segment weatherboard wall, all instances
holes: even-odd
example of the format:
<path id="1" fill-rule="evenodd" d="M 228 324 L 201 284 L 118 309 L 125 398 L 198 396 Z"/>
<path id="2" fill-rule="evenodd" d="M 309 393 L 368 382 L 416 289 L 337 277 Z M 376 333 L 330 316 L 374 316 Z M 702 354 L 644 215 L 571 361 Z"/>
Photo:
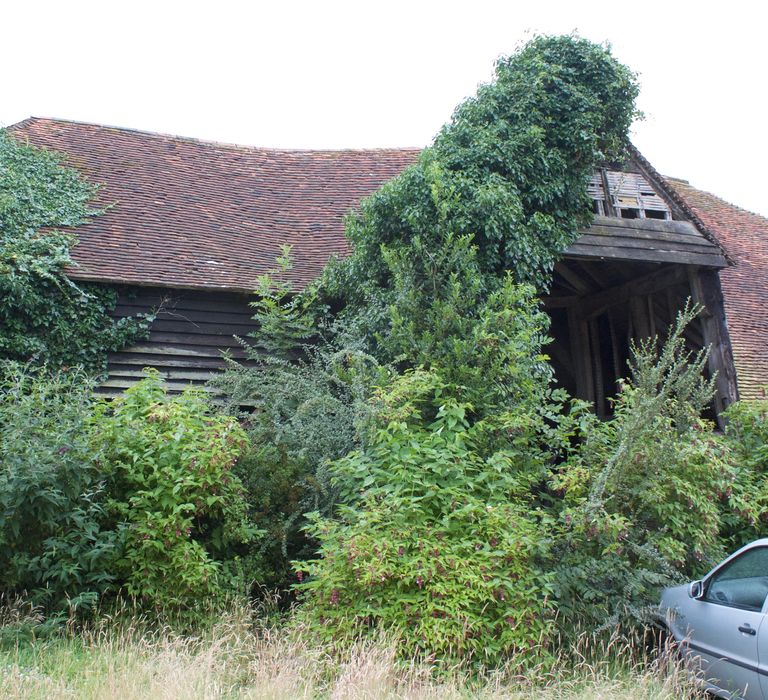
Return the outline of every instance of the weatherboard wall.
<path id="1" fill-rule="evenodd" d="M 242 341 L 247 342 L 248 334 L 256 328 L 249 302 L 253 299 L 249 295 L 223 292 L 143 287 L 135 287 L 121 292 L 114 315 L 118 318 L 157 311 L 157 315 L 151 326 L 148 338 L 108 356 L 108 376 L 99 389 L 100 394 L 116 395 L 137 382 L 144 374 L 144 367 L 157 368 L 171 392 L 177 392 L 189 385 L 201 385 L 226 366 L 225 354 L 233 359 L 247 363 Z"/>

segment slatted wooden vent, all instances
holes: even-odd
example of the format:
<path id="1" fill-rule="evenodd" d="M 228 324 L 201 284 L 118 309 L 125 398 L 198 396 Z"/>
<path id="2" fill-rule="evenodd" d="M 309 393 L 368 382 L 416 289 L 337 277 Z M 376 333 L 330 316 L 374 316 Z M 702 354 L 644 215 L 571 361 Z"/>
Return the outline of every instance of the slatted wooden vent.
<path id="1" fill-rule="evenodd" d="M 672 218 L 670 209 L 666 203 L 653 189 L 644 177 L 637 173 L 603 170 L 593 174 L 588 185 L 588 192 L 594 203 L 594 212 L 599 215 L 620 217 L 628 219 L 649 218 L 667 220 Z M 606 189 L 610 196 L 606 198 Z"/>

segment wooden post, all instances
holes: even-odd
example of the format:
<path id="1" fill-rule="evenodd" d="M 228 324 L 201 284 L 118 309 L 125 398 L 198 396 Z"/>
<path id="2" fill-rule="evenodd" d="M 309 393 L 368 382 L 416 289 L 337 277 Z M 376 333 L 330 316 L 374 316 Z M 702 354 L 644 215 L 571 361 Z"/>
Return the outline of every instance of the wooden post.
<path id="1" fill-rule="evenodd" d="M 623 369 L 620 358 L 620 352 L 615 320 L 614 319 L 615 314 L 613 310 L 608 312 L 609 328 L 611 340 L 611 348 L 612 354 L 614 382 L 623 376 Z"/>
<path id="2" fill-rule="evenodd" d="M 725 427 L 721 414 L 730 404 L 738 400 L 738 389 L 731 345 L 726 323 L 722 292 L 717 271 L 695 268 L 689 270 L 689 280 L 692 298 L 695 303 L 702 306 L 701 323 L 704 344 L 710 347 L 708 362 L 710 374 L 716 377 L 715 408 L 719 427 Z"/>
<path id="3" fill-rule="evenodd" d="M 575 308 L 571 307 L 568 311 L 568 322 L 571 352 L 576 382 L 576 392 L 578 397 L 594 404 L 595 400 L 594 386 L 588 329 L 588 324 L 583 319 Z"/>
<path id="4" fill-rule="evenodd" d="M 602 355 L 600 345 L 598 323 L 596 319 L 592 319 L 587 324 L 589 335 L 594 383 L 594 400 L 596 412 L 600 418 L 604 418 L 606 414 L 604 384 L 602 362 Z"/>
<path id="5" fill-rule="evenodd" d="M 649 338 L 651 334 L 650 322 L 648 316 L 648 305 L 646 299 L 640 296 L 635 296 L 630 299 L 630 311 L 632 320 L 633 334 L 636 342 Z"/>

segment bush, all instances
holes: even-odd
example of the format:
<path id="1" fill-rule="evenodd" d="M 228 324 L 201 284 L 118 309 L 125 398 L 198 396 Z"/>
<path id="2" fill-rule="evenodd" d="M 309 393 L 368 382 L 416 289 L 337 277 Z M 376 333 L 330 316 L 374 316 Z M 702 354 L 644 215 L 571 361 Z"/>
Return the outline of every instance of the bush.
<path id="1" fill-rule="evenodd" d="M 99 456 L 99 467 L 105 479 L 109 498 L 107 506 L 113 528 L 122 534 L 122 547 L 114 572 L 124 591 L 155 608 L 170 609 L 186 607 L 201 599 L 215 598 L 228 591 L 243 591 L 251 581 L 238 556 L 238 548 L 252 540 L 258 533 L 247 520 L 243 486 L 232 471 L 237 459 L 246 447 L 246 436 L 232 418 L 212 415 L 202 393 L 191 389 L 176 397 L 167 397 L 159 374 L 147 370 L 149 376 L 111 402 L 98 403 L 91 423 L 93 451 Z"/>
<path id="2" fill-rule="evenodd" d="M 252 335 L 253 345 L 244 344 L 249 364 L 230 363 L 226 372 L 210 382 L 226 396 L 225 410 L 239 419 L 249 438 L 250 447 L 234 468 L 246 488 L 250 518 L 267 533 L 253 550 L 252 559 L 259 583 L 271 588 L 287 589 L 293 582 L 290 560 L 313 555 L 315 544 L 305 529 L 307 511 L 329 513 L 337 496 L 324 466 L 359 447 L 371 412 L 365 401 L 376 378 L 387 376 L 385 368 L 356 348 L 333 342 L 317 342 L 323 331 L 322 313 L 315 308 L 311 289 L 299 296 L 292 295 L 289 285 L 280 279 L 290 267 L 290 250 L 285 248 L 278 271 L 260 278 L 256 299 L 252 304 L 259 327 Z"/>
<path id="3" fill-rule="evenodd" d="M 470 426 L 467 413 L 472 409 L 442 395 L 446 388 L 434 373 L 417 372 L 401 377 L 380 399 L 391 409 L 380 417 L 384 423 L 364 451 L 351 454 L 331 467 L 346 489 L 346 505 L 340 507 L 337 519 L 315 517 L 311 530 L 320 543 L 320 558 L 296 564 L 310 579 L 299 587 L 305 598 L 300 617 L 324 640 L 342 642 L 386 629 L 401 639 L 399 653 L 404 657 L 428 657 L 447 665 L 462 663 L 493 665 L 518 652 L 530 652 L 532 646 L 546 645 L 553 614 L 548 600 L 552 579 L 538 564 L 549 544 L 542 514 L 532 509 L 525 459 L 525 451 L 501 450 L 485 456 L 485 424 Z M 510 416 L 493 429 L 516 431 L 522 426 Z"/>
<path id="4" fill-rule="evenodd" d="M 94 603 L 98 596 L 113 587 L 115 582 L 114 567 L 118 540 L 117 531 L 103 529 L 105 493 L 89 440 L 89 424 L 92 408 L 92 383 L 79 372 L 54 373 L 5 363 L 0 378 L 0 591 L 6 594 L 28 593 L 35 603 L 59 610 Z"/>
<path id="5" fill-rule="evenodd" d="M 551 484 L 563 501 L 557 504 L 562 529 L 557 548 L 557 600 L 563 625 L 608 626 L 624 621 L 645 621 L 648 607 L 657 604 L 659 589 L 702 574 L 728 552 L 726 520 L 734 517 L 741 527 L 755 527 L 760 509 L 728 443 L 715 433 L 713 424 L 698 418 L 712 396 L 712 384 L 701 375 L 707 354 L 691 355 L 685 348 L 683 329 L 695 314 L 686 309 L 659 353 L 652 341 L 636 347 L 631 379 L 625 383 L 616 399 L 614 419 L 603 423 L 593 416 L 581 415 L 580 441 L 556 473 Z"/>
<path id="6" fill-rule="evenodd" d="M 736 506 L 732 511 L 723 513 L 723 535 L 728 549 L 733 550 L 757 538 L 766 536 L 768 529 L 766 523 L 768 516 L 768 399 L 742 400 L 732 405 L 724 414 L 727 422 L 726 435 L 728 444 L 733 451 L 737 472 L 737 485 L 730 494 L 730 500 L 736 501 Z"/>

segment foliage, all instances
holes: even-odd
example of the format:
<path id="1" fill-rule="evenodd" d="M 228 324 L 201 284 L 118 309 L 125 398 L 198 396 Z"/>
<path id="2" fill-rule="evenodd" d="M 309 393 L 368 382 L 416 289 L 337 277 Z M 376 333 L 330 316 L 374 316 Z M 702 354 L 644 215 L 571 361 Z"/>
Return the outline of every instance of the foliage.
<path id="1" fill-rule="evenodd" d="M 736 513 L 728 512 L 723 514 L 723 535 L 728 550 L 733 550 L 757 538 L 768 535 L 766 524 L 768 520 L 768 399 L 741 400 L 728 408 L 724 415 L 727 422 L 726 434 L 728 444 L 732 449 L 737 470 L 738 483 L 737 492 L 741 492 L 741 500 L 743 504 Z"/>
<path id="2" fill-rule="evenodd" d="M 610 55 L 610 50 L 573 36 L 537 37 L 512 56 L 497 62 L 495 80 L 457 108 L 451 121 L 440 131 L 433 145 L 422 152 L 419 161 L 363 202 L 359 213 L 349 217 L 346 232 L 354 250 L 348 259 L 331 264 L 325 271 L 321 287 L 321 296 L 343 307 L 343 315 L 359 326 L 360 337 L 386 334 L 387 307 L 396 298 L 386 257 L 390 251 L 411 263 L 418 278 L 426 282 L 448 232 L 457 237 L 470 237 L 478 250 L 478 286 L 488 293 L 508 273 L 542 291 L 548 288 L 555 259 L 576 237 L 578 228 L 591 220 L 587 181 L 599 161 L 620 158 L 635 111 L 634 102 L 638 89 L 633 74 Z"/>
<path id="3" fill-rule="evenodd" d="M 713 426 L 699 417 L 712 395 L 712 383 L 702 378 L 707 353 L 692 354 L 686 350 L 683 330 L 696 314 L 688 308 L 679 315 L 676 325 L 659 353 L 651 340 L 635 348 L 631 379 L 625 383 L 616 401 L 614 419 L 604 423 L 585 413 L 580 414 L 580 440 L 554 477 L 551 485 L 561 497 L 560 513 L 562 533 L 557 549 L 557 600 L 562 621 L 590 626 L 609 625 L 625 619 L 643 619 L 643 607 L 656 602 L 658 588 L 704 572 L 725 555 L 724 517 L 736 517 L 741 526 L 756 523 L 759 514 L 727 444 L 713 432 Z"/>
<path id="4" fill-rule="evenodd" d="M 7 595 L 28 591 L 34 602 L 56 609 L 89 605 L 114 582 L 112 567 L 117 541 L 116 533 L 102 529 L 104 493 L 89 445 L 88 425 L 92 408 L 92 385 L 80 372 L 50 373 L 45 370 L 34 371 L 12 364 L 4 364 L 0 384 L 0 590 Z"/>
<path id="5" fill-rule="evenodd" d="M 412 251 L 392 252 L 386 256 L 395 299 L 388 309 L 390 333 L 379 345 L 403 367 L 435 367 L 446 384 L 460 391 L 462 401 L 470 403 L 476 416 L 490 416 L 514 406 L 521 411 L 539 404 L 543 388 L 549 385 L 554 376 L 541 347 L 547 342 L 548 318 L 540 308 L 531 286 L 515 284 L 512 274 L 505 275 L 493 291 L 484 290 L 480 282 L 479 252 L 468 237 L 457 238 L 448 233 L 434 252 L 430 276 L 426 281 L 414 268 Z M 416 248 L 416 259 L 427 252 Z"/>
<path id="6" fill-rule="evenodd" d="M 304 592 L 303 616 L 320 636 L 339 642 L 384 628 L 394 630 L 401 640 L 399 651 L 405 658 L 416 655 L 449 664 L 460 661 L 478 666 L 498 664 L 514 653 L 529 662 L 536 657 L 531 648 L 545 649 L 552 621 L 549 593 L 553 579 L 541 566 L 549 558 L 549 518 L 537 495 L 547 480 L 553 460 L 567 442 L 556 422 L 563 396 L 550 388 L 552 376 L 542 352 L 548 321 L 535 302 L 532 288 L 514 284 L 510 276 L 497 291 L 486 297 L 459 283 L 461 272 L 452 273 L 457 284 L 439 292 L 420 308 L 422 321 L 405 324 L 412 279 L 407 266 L 392 265 L 399 303 L 393 306 L 393 343 L 400 343 L 399 359 L 423 366 L 400 373 L 378 389 L 372 399 L 377 429 L 360 449 L 329 467 L 340 489 L 340 505 L 334 517 L 315 516 L 311 531 L 320 543 L 321 558 L 296 564 L 310 579 L 298 588 Z M 462 238 L 447 241 L 468 264 L 476 258 L 474 249 Z"/>
<path id="7" fill-rule="evenodd" d="M 178 397 L 167 397 L 159 374 L 147 370 L 149 376 L 111 402 L 98 403 L 92 421 L 92 449 L 97 453 L 109 496 L 107 507 L 112 521 L 123 534 L 122 549 L 114 571 L 125 592 L 157 608 L 170 609 L 188 606 L 197 600 L 215 598 L 225 592 L 245 588 L 244 572 L 238 564 L 237 548 L 258 534 L 247 519 L 243 488 L 232 469 L 246 444 L 246 436 L 233 419 L 212 414 L 202 394 L 190 388 Z"/>
<path id="8" fill-rule="evenodd" d="M 104 369 L 107 351 L 115 350 L 145 333 L 151 318 L 128 318 L 115 321 L 108 316 L 118 300 L 114 288 L 91 284 L 74 284 L 64 273 L 65 267 L 71 263 L 70 250 L 76 241 L 72 235 L 62 232 L 57 228 L 78 226 L 100 212 L 87 206 L 97 190 L 72 169 L 63 167 L 60 155 L 21 143 L 0 130 L 0 358 L 49 364 L 52 368 L 78 364 L 96 372 Z"/>
<path id="9" fill-rule="evenodd" d="M 733 441 L 740 460 L 751 469 L 764 473 L 768 472 L 768 399 L 743 400 L 731 406 L 724 415 L 727 421 L 727 434 Z"/>
<path id="10" fill-rule="evenodd" d="M 447 666 L 457 662 L 492 665 L 538 644 L 546 645 L 552 619 L 548 597 L 552 578 L 537 565 L 548 544 L 542 514 L 530 509 L 529 451 L 510 448 L 486 455 L 487 427 L 482 421 L 470 426 L 468 415 L 473 409 L 443 395 L 446 387 L 435 373 L 419 371 L 401 376 L 379 399 L 388 409 L 379 416 L 383 424 L 365 450 L 351 454 L 331 467 L 348 492 L 336 519 L 316 516 L 311 529 L 321 544 L 319 559 L 296 565 L 311 578 L 299 587 L 305 592 L 302 618 L 324 639 L 339 641 L 386 628 L 401 638 L 399 653 L 405 657 L 430 657 Z M 512 414 L 496 422 L 495 430 L 518 431 L 522 426 Z"/>
<path id="11" fill-rule="evenodd" d="M 317 502 L 323 515 L 328 515 L 335 498 L 324 466 L 354 450 L 366 450 L 370 439 L 370 400 L 374 387 L 385 387 L 403 371 L 421 367 L 434 371 L 445 385 L 444 397 L 466 407 L 470 426 L 486 418 L 482 432 L 484 460 L 512 439 L 498 439 L 511 419 L 526 436 L 532 452 L 526 463 L 544 464 L 560 446 L 541 448 L 559 400 L 548 389 L 552 373 L 541 350 L 547 323 L 532 297 L 531 289 L 546 289 L 554 259 L 591 217 L 585 185 L 597 160 L 621 156 L 637 90 L 633 74 L 613 59 L 608 50 L 575 37 L 539 38 L 497 65 L 496 80 L 463 105 L 416 164 L 363 203 L 360 213 L 349 218 L 346 231 L 354 252 L 349 259 L 328 265 L 319 283 L 296 295 L 287 282 L 289 251 L 283 252 L 280 271 L 260 281 L 255 317 L 261 326 L 249 357 L 255 367 L 235 367 L 216 385 L 232 397 L 231 412 L 243 403 L 254 407 L 246 422 L 255 451 L 243 465 L 245 482 L 262 485 L 250 491 L 257 505 L 256 517 L 283 540 L 282 553 L 305 557 L 309 541 L 296 535 L 301 510 Z M 268 560 L 283 565 L 275 544 Z M 277 518 L 267 513 L 277 505 L 285 511 Z M 533 283 L 531 288 L 516 287 L 520 281 Z M 425 414 L 423 419 L 428 425 L 436 416 Z"/>
<path id="12" fill-rule="evenodd" d="M 370 411 L 366 404 L 370 385 L 387 373 L 374 359 L 354 348 L 322 342 L 323 322 L 317 316 L 311 289 L 300 295 L 293 295 L 285 277 L 291 266 L 290 250 L 285 248 L 277 270 L 260 278 L 253 306 L 258 327 L 250 343 L 243 343 L 248 363 L 230 362 L 227 372 L 211 382 L 226 398 L 225 410 L 238 418 L 248 435 L 250 447 L 235 468 L 246 489 L 250 518 L 269 534 L 259 542 L 253 561 L 260 584 L 286 589 L 293 580 L 290 560 L 311 555 L 315 545 L 304 530 L 306 511 L 328 512 L 335 500 L 335 492 L 325 471 L 325 463 L 342 457 L 360 445 Z"/>

